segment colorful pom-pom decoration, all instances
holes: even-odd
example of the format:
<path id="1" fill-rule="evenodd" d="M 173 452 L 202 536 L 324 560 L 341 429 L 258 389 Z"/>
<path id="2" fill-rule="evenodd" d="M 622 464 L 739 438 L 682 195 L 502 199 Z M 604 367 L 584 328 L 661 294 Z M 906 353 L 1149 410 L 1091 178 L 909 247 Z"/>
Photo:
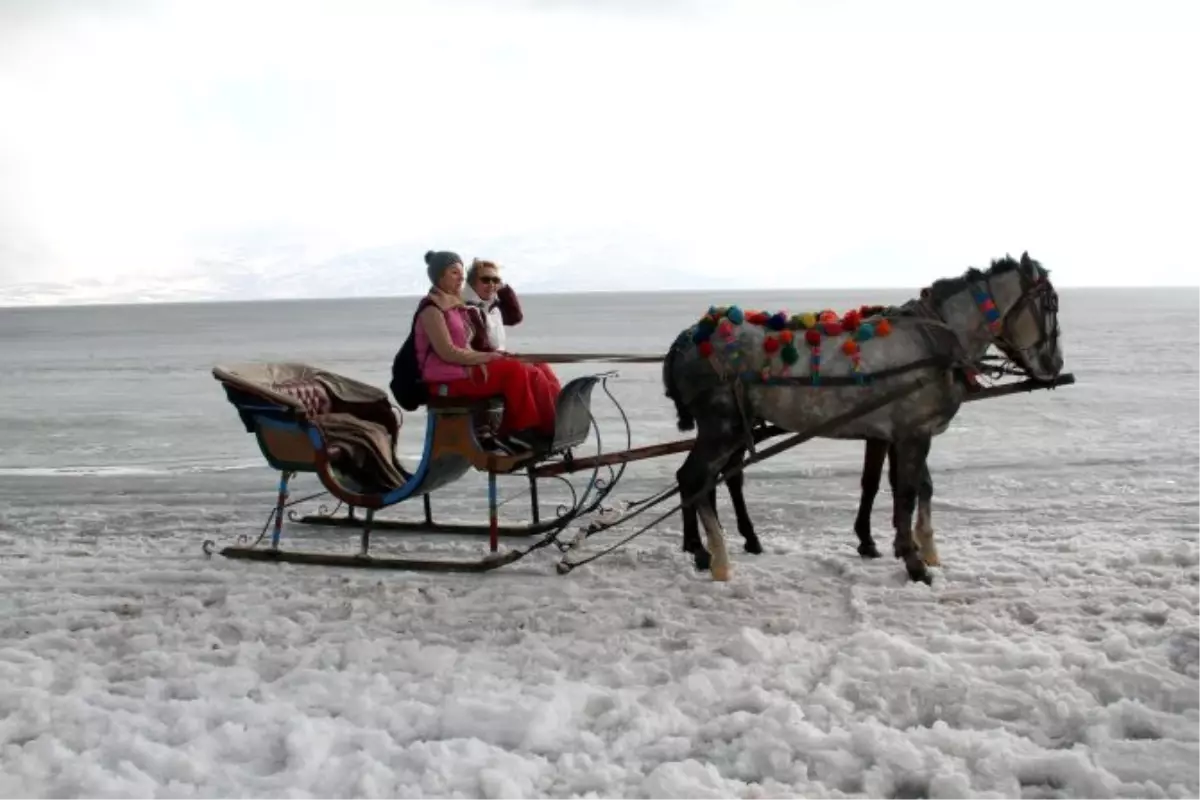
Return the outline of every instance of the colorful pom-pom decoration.
<path id="1" fill-rule="evenodd" d="M 783 344 L 790 344 L 794 339 L 794 334 L 792 330 L 788 330 L 784 329 L 786 330 L 781 331 L 779 336 L 780 340 Z"/>
<path id="2" fill-rule="evenodd" d="M 735 325 L 741 325 L 746 320 L 743 311 L 738 306 L 734 305 L 729 307 L 725 315 L 727 319 Z"/>
<path id="3" fill-rule="evenodd" d="M 712 342 L 706 339 L 698 344 L 698 351 L 701 356 L 707 358 L 713 354 L 713 347 Z"/>
<path id="4" fill-rule="evenodd" d="M 767 327 L 775 331 L 782 331 L 787 327 L 788 317 L 784 312 L 778 312 L 778 313 L 771 315 L 767 321 Z"/>
<path id="5" fill-rule="evenodd" d="M 768 354 L 772 354 L 776 352 L 780 349 L 780 343 L 779 339 L 773 336 L 766 336 L 763 341 L 763 348 Z"/>
<path id="6" fill-rule="evenodd" d="M 876 334 L 876 326 L 871 323 L 862 323 L 855 332 L 855 337 L 859 342 L 870 340 Z"/>
<path id="7" fill-rule="evenodd" d="M 803 326 L 806 330 L 815 328 L 817 324 L 817 316 L 811 312 L 807 312 L 801 315 L 801 318 Z"/>
<path id="8" fill-rule="evenodd" d="M 795 345 L 789 342 L 782 347 L 780 354 L 781 360 L 789 367 L 799 361 L 800 357 L 799 351 Z"/>
<path id="9" fill-rule="evenodd" d="M 698 344 L 708 342 L 713 332 L 713 327 L 705 325 L 698 325 L 695 330 L 692 337 L 694 343 Z"/>
<path id="10" fill-rule="evenodd" d="M 844 353 L 849 356 L 853 356 L 859 352 L 859 344 L 853 339 L 847 339 L 842 343 L 841 348 Z"/>
<path id="11" fill-rule="evenodd" d="M 881 337 L 889 335 L 891 331 L 891 325 L 890 321 L 886 319 L 882 319 L 875 325 L 875 333 Z"/>
<path id="12" fill-rule="evenodd" d="M 851 310 L 846 313 L 843 318 L 842 321 L 843 328 L 847 331 L 854 331 L 862 321 L 862 315 L 857 310 Z"/>
<path id="13" fill-rule="evenodd" d="M 843 331 L 842 323 L 836 320 L 826 321 L 823 324 L 823 328 L 825 335 L 832 337 L 840 335 Z"/>
<path id="14" fill-rule="evenodd" d="M 813 328 L 809 328 L 805 334 L 805 340 L 807 344 L 813 347 L 818 347 L 821 342 L 821 332 Z"/>

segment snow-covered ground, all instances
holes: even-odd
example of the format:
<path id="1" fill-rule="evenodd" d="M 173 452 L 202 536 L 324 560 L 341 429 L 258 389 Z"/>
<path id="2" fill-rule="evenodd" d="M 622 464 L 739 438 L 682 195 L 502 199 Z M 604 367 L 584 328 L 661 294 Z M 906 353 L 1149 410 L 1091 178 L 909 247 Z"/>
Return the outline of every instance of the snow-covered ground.
<path id="1" fill-rule="evenodd" d="M 944 561 L 932 589 L 907 584 L 893 559 L 864 564 L 853 552 L 846 513 L 797 503 L 765 506 L 766 485 L 751 486 L 767 554 L 737 554 L 735 580 L 722 586 L 694 573 L 678 550 L 677 530 L 644 536 L 627 549 L 561 577 L 548 550 L 486 576 L 394 574 L 204 559 L 197 545 L 206 534 L 227 541 L 252 528 L 251 506 L 202 512 L 188 494 L 55 507 L 48 497 L 6 498 L 0 643 L 0 796 L 481 796 L 762 797 L 791 796 L 1195 797 L 1198 789 L 1197 554 L 1193 531 L 1182 537 L 1168 526 L 1124 539 L 1096 536 L 1084 521 L 1058 523 L 1058 536 L 1045 537 L 1035 516 L 1015 516 L 999 507 L 939 508 Z M 291 544 L 351 552 L 352 537 L 291 526 Z M 482 553 L 482 542 L 400 544 L 379 536 L 378 549 Z M 791 533 L 788 519 L 820 519 L 816 531 Z M 13 515 L 38 535 L 15 535 Z M 1070 517 L 1068 509 L 1044 507 L 1041 515 Z"/>
<path id="2" fill-rule="evenodd" d="M 1183 378 L 1131 386 L 1098 337 L 1115 312 L 1064 297 L 1076 387 L 971 405 L 934 445 L 935 521 L 943 564 L 931 587 L 910 585 L 896 560 L 861 561 L 851 532 L 861 446 L 818 441 L 751 470 L 746 492 L 767 553 L 744 555 L 733 530 L 734 580 L 719 585 L 694 572 L 679 548 L 678 520 L 567 576 L 556 575 L 553 550 L 484 576 L 390 573 L 206 559 L 199 544 L 256 534 L 273 499 L 274 479 L 202 366 L 263 342 L 243 324 L 150 322 L 132 312 L 72 339 L 60 334 L 67 316 L 50 314 L 41 345 L 0 353 L 7 374 L 21 376 L 0 389 L 0 797 L 93 797 L 572 797 L 1196 797 L 1200 792 L 1200 625 L 1195 361 L 1155 346 L 1164 334 L 1136 328 L 1130 349 L 1169 358 Z M 632 369 L 612 388 L 636 419 L 635 445 L 677 435 L 654 368 Z M 378 537 L 375 550 L 479 555 L 482 540 Z M 482 520 L 482 480 L 473 475 L 435 502 L 440 516 Z M 284 544 L 353 553 L 354 534 L 288 524 Z M 631 468 L 623 497 L 643 497 L 668 483 L 677 458 Z M 336 355 L 354 344 L 302 339 L 289 348 L 280 327 L 278 350 L 341 370 Z M 1156 311 L 1162 326 L 1195 336 L 1193 298 L 1175 316 Z M 876 539 L 890 552 L 887 490 L 875 505 Z M 402 438 L 407 451 L 419 439 L 420 420 L 409 419 Z M 503 510 L 515 522 L 523 499 Z"/>

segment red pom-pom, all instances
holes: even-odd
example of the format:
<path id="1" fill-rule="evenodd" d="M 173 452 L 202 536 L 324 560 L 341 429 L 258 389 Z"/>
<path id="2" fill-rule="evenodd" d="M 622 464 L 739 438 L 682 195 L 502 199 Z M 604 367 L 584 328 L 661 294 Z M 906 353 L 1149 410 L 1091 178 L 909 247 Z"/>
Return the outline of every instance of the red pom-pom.
<path id="1" fill-rule="evenodd" d="M 820 331 L 814 329 L 810 329 L 805 332 L 805 340 L 807 344 L 814 347 L 819 345 L 822 337 Z"/>
<path id="2" fill-rule="evenodd" d="M 763 345 L 764 350 L 769 354 L 772 354 L 778 351 L 780 347 L 780 343 L 777 337 L 769 336 L 764 338 Z"/>
<path id="3" fill-rule="evenodd" d="M 842 343 L 841 348 L 846 355 L 852 356 L 859 351 L 858 343 L 852 339 L 847 339 Z"/>
<path id="4" fill-rule="evenodd" d="M 701 356 L 707 358 L 711 356 L 714 350 L 712 343 L 708 339 L 698 344 L 698 351 Z"/>
<path id="5" fill-rule="evenodd" d="M 844 315 L 842 322 L 843 327 L 848 331 L 852 331 L 856 329 L 861 322 L 862 317 L 859 311 L 851 310 Z"/>
<path id="6" fill-rule="evenodd" d="M 841 323 L 836 321 L 826 322 L 823 327 L 825 335 L 832 337 L 840 335 L 843 331 Z"/>

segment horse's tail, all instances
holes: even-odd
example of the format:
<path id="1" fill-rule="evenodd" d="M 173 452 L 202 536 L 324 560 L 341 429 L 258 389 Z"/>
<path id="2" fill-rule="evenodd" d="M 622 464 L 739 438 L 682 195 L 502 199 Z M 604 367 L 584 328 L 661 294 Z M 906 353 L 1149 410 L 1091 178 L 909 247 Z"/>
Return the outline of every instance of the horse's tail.
<path id="1" fill-rule="evenodd" d="M 688 431 L 695 428 L 695 419 L 683 402 L 675 382 L 675 366 L 680 354 L 679 344 L 681 340 L 677 339 L 672 345 L 664 359 L 662 373 L 665 395 L 674 402 L 677 413 L 677 426 L 680 431 Z"/>

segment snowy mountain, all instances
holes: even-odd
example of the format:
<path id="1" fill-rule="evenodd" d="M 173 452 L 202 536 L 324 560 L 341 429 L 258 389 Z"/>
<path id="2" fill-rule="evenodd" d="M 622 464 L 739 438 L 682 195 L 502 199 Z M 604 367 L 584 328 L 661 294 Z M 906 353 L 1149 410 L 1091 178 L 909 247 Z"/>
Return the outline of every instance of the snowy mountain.
<path id="1" fill-rule="evenodd" d="M 39 280 L 0 286 L 0 305 L 8 306 L 388 296 L 420 294 L 427 288 L 423 256 L 427 249 L 455 249 L 468 265 L 473 256 L 485 257 L 500 262 L 506 278 L 526 293 L 538 293 L 726 288 L 738 284 L 743 275 L 716 277 L 689 270 L 689 258 L 681 247 L 648 237 L 632 239 L 626 231 L 620 235 L 586 234 L 460 238 L 457 242 L 398 242 L 361 248 L 302 234 L 253 234 L 209 244 L 199 250 L 192 264 L 163 274 L 118 276 L 70 281 Z"/>

